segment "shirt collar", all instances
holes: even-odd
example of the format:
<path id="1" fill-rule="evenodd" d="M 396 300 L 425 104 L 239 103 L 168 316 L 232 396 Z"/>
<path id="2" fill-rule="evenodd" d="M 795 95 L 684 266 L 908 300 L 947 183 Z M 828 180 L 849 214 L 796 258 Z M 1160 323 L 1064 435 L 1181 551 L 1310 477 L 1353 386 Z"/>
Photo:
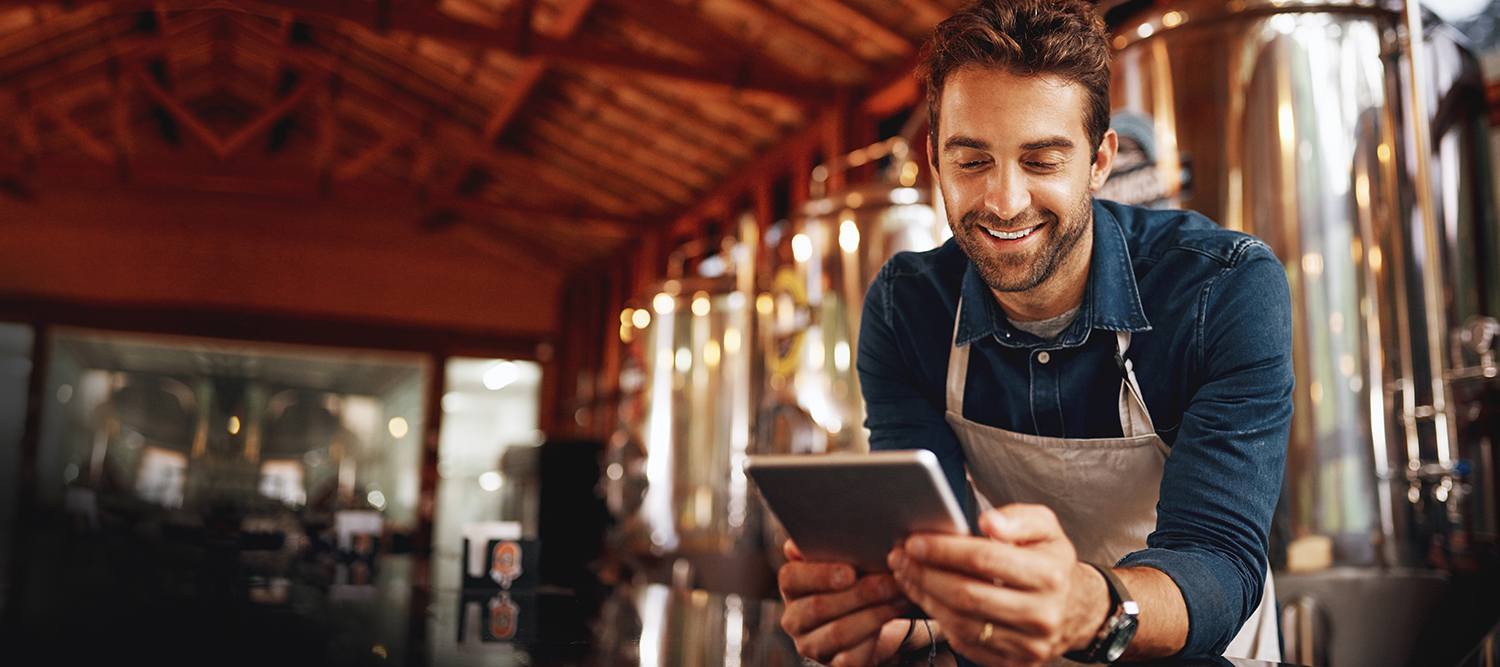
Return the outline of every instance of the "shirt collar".
<path id="1" fill-rule="evenodd" d="M 955 345 L 963 345 L 993 335 L 1001 344 L 1013 347 L 1035 347 L 1047 345 L 1070 347 L 1083 344 L 1092 329 L 1130 332 L 1149 331 L 1151 327 L 1144 313 L 1124 233 L 1119 221 L 1095 200 L 1093 207 L 1094 234 L 1089 276 L 1079 316 L 1055 342 L 1046 341 L 1011 326 L 992 294 L 971 263 L 967 263 L 961 291 L 964 306 L 956 326 Z"/>

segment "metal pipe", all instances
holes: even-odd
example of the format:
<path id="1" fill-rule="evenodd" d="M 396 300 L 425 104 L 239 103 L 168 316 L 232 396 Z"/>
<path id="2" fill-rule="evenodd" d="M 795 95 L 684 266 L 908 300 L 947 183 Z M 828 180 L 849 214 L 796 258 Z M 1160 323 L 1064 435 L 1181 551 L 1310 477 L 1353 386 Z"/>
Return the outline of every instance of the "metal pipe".
<path id="1" fill-rule="evenodd" d="M 1416 169 L 1415 190 L 1421 218 L 1425 270 L 1421 271 L 1429 362 L 1428 368 L 1432 394 L 1432 405 L 1438 461 L 1445 469 L 1454 463 L 1453 444 L 1456 439 L 1456 420 L 1451 407 L 1450 387 L 1443 377 L 1442 366 L 1447 358 L 1444 352 L 1447 330 L 1443 299 L 1441 239 L 1438 232 L 1438 220 L 1428 159 L 1432 154 L 1431 124 L 1426 103 L 1428 68 L 1420 5 L 1412 0 L 1404 2 L 1404 18 L 1407 35 L 1406 45 L 1410 67 L 1410 93 L 1407 97 L 1413 138 L 1413 162 Z M 1414 460 L 1408 463 L 1415 471 L 1421 464 Z"/>

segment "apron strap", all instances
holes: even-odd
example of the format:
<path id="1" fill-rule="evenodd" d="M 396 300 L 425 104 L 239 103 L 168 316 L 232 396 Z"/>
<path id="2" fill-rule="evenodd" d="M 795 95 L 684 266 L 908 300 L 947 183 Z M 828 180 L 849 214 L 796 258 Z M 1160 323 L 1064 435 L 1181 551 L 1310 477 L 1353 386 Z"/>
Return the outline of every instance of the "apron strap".
<path id="1" fill-rule="evenodd" d="M 1116 360 L 1121 369 L 1122 379 L 1118 405 L 1122 433 L 1127 437 L 1136 437 L 1155 433 L 1149 413 L 1145 405 L 1133 368 L 1133 362 L 1125 356 L 1130 343 L 1131 336 L 1130 332 L 1116 331 L 1117 343 Z"/>
<path id="2" fill-rule="evenodd" d="M 949 351 L 949 361 L 946 379 L 946 406 L 948 411 L 954 414 L 961 415 L 966 384 L 969 349 L 968 345 L 957 346 L 956 338 L 963 305 L 960 297 L 955 318 L 953 343 Z"/>
<path id="3" fill-rule="evenodd" d="M 1155 433 L 1149 413 L 1146 407 L 1130 359 L 1125 357 L 1132 335 L 1128 332 L 1116 332 L 1117 341 L 1116 360 L 1121 369 L 1122 379 L 1117 409 L 1123 436 L 1136 437 Z M 956 338 L 963 305 L 960 297 L 957 309 L 946 379 L 946 407 L 949 412 L 961 416 L 966 385 L 970 345 L 958 345 Z"/>

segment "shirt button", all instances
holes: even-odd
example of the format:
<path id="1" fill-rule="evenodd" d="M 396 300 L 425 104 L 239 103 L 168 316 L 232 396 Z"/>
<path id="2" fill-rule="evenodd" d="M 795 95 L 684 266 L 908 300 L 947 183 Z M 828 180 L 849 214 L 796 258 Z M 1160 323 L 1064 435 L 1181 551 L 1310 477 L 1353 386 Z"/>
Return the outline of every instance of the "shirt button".
<path id="1" fill-rule="evenodd" d="M 1045 364 L 1049 362 L 1050 358 L 1049 352 L 1042 351 L 1037 354 L 1037 359 L 1039 363 Z"/>

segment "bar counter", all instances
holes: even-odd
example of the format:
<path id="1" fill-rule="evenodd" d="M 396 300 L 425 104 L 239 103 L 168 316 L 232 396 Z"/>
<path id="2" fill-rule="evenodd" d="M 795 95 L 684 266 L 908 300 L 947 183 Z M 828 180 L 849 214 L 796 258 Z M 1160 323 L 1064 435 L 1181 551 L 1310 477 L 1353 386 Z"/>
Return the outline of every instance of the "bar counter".
<path id="1" fill-rule="evenodd" d="M 652 584 L 641 586 L 622 585 L 609 590 L 594 610 L 582 597 L 560 593 L 540 593 L 528 599 L 506 595 L 474 595 L 451 589 L 435 595 L 429 614 L 428 658 L 433 665 L 475 667 L 528 667 L 541 664 L 616 667 L 769 667 L 814 665 L 798 657 L 792 643 L 779 626 L 782 604 L 777 600 L 755 600 L 700 590 L 677 590 L 664 585 Z M 1146 664 L 1161 666 L 1275 667 L 1284 663 L 1222 658 L 1214 660 L 1165 660 Z M 521 618 L 504 617 L 519 608 Z M 535 613 L 533 622 L 523 616 Z"/>

